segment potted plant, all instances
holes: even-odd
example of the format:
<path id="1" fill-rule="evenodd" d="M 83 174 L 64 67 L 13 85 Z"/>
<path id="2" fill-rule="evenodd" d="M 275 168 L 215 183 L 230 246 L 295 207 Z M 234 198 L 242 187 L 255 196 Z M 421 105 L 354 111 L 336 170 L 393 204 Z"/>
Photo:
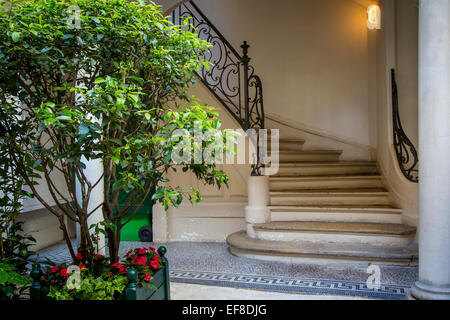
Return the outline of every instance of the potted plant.
<path id="1" fill-rule="evenodd" d="M 6 7 L 0 6 L 0 131 L 2 146 L 9 155 L 17 173 L 37 200 L 57 218 L 72 259 L 76 261 L 77 251 L 71 243 L 66 221 L 75 222 L 81 231 L 78 252 L 82 257 L 82 263 L 89 266 L 98 250 L 98 242 L 88 221 L 90 216 L 99 209 L 103 215 L 103 222 L 93 227 L 108 237 L 108 262 L 113 264 L 118 262 L 122 228 L 133 218 L 137 210 L 149 196 L 166 207 L 177 206 L 186 198 L 194 204 L 202 200 L 199 191 L 193 188 L 185 190 L 178 186 L 171 186 L 166 177 L 167 172 L 179 168 L 170 158 L 179 141 L 174 133 L 181 128 L 194 136 L 199 121 L 201 133 L 221 128 L 215 109 L 192 100 L 188 93 L 188 87 L 196 81 L 194 71 L 204 66 L 201 58 L 210 45 L 191 32 L 188 19 L 180 26 L 175 26 L 162 15 L 158 6 L 140 1 L 114 0 L 80 0 L 64 1 L 42 0 L 13 1 Z M 228 184 L 228 176 L 213 163 L 183 163 L 182 170 L 191 172 L 204 183 L 218 187 Z M 105 170 L 94 182 L 86 173 L 88 161 L 100 160 Z M 95 208 L 90 208 L 94 190 L 100 183 L 104 183 L 104 201 Z M 218 142 L 213 140 L 193 145 L 202 151 Z M 52 199 L 44 196 L 45 190 L 35 187 L 44 183 Z M 179 107 L 184 103 L 190 103 L 189 107 Z M 55 180 L 62 180 L 63 186 Z"/>
<path id="2" fill-rule="evenodd" d="M 78 253 L 73 265 L 77 265 L 79 269 L 78 274 L 70 272 L 70 267 L 65 263 L 60 265 L 52 264 L 43 275 L 39 265 L 35 265 L 30 274 L 34 281 L 30 291 L 30 299 L 35 300 L 47 300 L 51 299 L 58 300 L 170 300 L 169 263 L 165 257 L 166 248 L 162 246 L 157 250 L 152 247 L 144 247 L 131 250 L 123 257 L 122 261 L 111 264 L 108 258 L 102 255 L 95 255 L 88 266 L 84 264 L 82 254 Z"/>

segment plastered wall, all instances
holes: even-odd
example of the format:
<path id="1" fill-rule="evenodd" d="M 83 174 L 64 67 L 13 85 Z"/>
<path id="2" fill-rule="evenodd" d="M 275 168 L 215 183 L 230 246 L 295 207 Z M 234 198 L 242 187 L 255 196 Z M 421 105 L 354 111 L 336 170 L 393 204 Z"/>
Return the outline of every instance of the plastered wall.
<path id="1" fill-rule="evenodd" d="M 369 95 L 376 89 L 371 86 L 374 75 L 369 73 L 369 68 L 376 62 L 375 57 L 369 49 L 369 32 L 366 26 L 366 9 L 352 0 L 284 0 L 280 1 L 264 0 L 199 0 L 195 2 L 237 50 L 245 39 L 250 44 L 249 55 L 252 59 L 251 63 L 263 80 L 265 108 L 266 111 L 301 123 L 319 131 L 323 130 L 334 135 L 364 145 L 376 147 L 376 122 L 375 113 L 376 105 Z"/>
<path id="2" fill-rule="evenodd" d="M 183 173 L 179 170 L 169 173 L 170 185 L 180 186 L 186 191 L 192 186 L 201 192 L 203 201 L 195 206 L 186 201 L 178 208 L 170 208 L 166 213 L 160 205 L 155 205 L 153 212 L 154 239 L 160 242 L 173 241 L 201 241 L 224 242 L 228 234 L 245 229 L 245 207 L 247 203 L 247 179 L 251 173 L 250 165 L 229 165 L 225 164 L 217 167 L 226 171 L 230 179 L 229 188 L 223 187 L 219 190 L 215 187 L 205 185 L 198 181 L 193 174 Z M 198 82 L 191 88 L 190 93 L 200 99 L 200 103 L 219 108 L 219 117 L 222 123 L 222 129 L 241 129 L 238 124 L 227 111 L 223 110 L 218 101 L 202 83 Z"/>

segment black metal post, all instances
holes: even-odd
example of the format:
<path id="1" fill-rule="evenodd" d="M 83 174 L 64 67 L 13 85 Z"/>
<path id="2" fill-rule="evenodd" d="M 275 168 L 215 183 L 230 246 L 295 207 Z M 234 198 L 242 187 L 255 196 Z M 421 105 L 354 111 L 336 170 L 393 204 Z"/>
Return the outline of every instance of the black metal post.
<path id="1" fill-rule="evenodd" d="M 249 78 L 248 71 L 250 59 L 248 56 L 248 48 L 250 47 L 245 40 L 241 46 L 243 50 L 243 55 L 241 60 L 244 70 L 243 68 L 244 80 L 244 99 L 245 119 L 245 123 L 246 129 L 250 128 L 249 117 Z"/>

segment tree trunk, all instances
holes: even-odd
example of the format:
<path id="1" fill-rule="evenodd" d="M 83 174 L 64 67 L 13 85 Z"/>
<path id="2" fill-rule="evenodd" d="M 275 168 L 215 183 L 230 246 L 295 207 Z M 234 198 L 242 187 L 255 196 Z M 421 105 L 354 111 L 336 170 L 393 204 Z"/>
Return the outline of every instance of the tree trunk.
<path id="1" fill-rule="evenodd" d="M 5 255 L 4 251 L 3 236 L 3 229 L 0 233 L 0 258 L 3 259 L 4 259 Z"/>
<path id="2" fill-rule="evenodd" d="M 60 229 L 62 230 L 64 238 L 65 241 L 69 250 L 71 256 L 74 261 L 75 259 L 75 253 L 71 242 L 70 237 L 68 233 L 67 228 L 64 221 L 64 217 L 62 215 L 59 219 L 58 217 L 60 224 Z"/>
<path id="3" fill-rule="evenodd" d="M 108 228 L 108 242 L 109 254 L 111 262 L 112 263 L 118 262 L 119 260 L 119 248 L 117 244 L 117 242 L 116 233 L 114 229 Z"/>

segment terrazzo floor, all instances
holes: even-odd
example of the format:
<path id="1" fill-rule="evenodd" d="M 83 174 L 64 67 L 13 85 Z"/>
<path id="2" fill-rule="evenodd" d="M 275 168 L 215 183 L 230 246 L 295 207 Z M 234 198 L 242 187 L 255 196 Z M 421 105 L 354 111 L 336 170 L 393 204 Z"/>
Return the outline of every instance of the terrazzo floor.
<path id="1" fill-rule="evenodd" d="M 418 267 L 380 266 L 381 276 L 381 287 L 373 289 L 367 288 L 366 282 L 369 276 L 367 269 L 368 265 L 342 264 L 325 265 L 313 264 L 296 264 L 290 263 L 253 260 L 234 256 L 228 250 L 228 246 L 223 243 L 206 243 L 177 242 L 165 244 L 170 265 L 171 282 L 220 287 L 231 287 L 263 291 L 302 294 L 337 295 L 381 299 L 404 299 L 406 292 L 418 278 Z M 70 256 L 63 242 L 38 252 L 39 258 L 48 258 L 56 263 L 70 262 Z M 121 257 L 131 248 L 153 245 L 158 248 L 157 244 L 134 242 L 122 242 L 120 252 Z"/>

